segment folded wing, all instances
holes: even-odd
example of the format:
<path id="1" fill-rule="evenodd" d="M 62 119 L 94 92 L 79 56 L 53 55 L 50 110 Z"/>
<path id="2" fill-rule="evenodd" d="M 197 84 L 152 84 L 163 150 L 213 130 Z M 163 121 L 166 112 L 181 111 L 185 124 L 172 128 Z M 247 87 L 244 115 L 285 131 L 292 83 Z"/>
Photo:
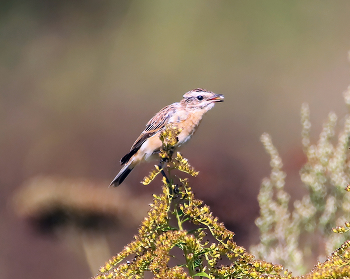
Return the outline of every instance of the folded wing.
<path id="1" fill-rule="evenodd" d="M 146 124 L 146 128 L 145 129 L 140 135 L 134 143 L 131 148 L 129 153 L 124 156 L 123 157 L 120 161 L 122 165 L 128 162 L 133 155 L 138 151 L 144 142 L 155 134 L 163 130 L 165 126 L 168 122 L 170 117 L 175 113 L 175 104 L 170 105 L 165 107 L 161 110 Z"/>

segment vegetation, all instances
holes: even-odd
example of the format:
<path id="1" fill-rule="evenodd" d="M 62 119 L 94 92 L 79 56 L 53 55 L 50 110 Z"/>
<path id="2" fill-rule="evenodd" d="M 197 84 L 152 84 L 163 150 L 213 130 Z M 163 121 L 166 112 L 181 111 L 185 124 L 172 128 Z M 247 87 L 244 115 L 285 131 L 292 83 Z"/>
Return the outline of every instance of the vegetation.
<path id="1" fill-rule="evenodd" d="M 179 153 L 172 160 L 173 146 L 176 142 L 176 135 L 180 132 L 172 127 L 168 127 L 161 137 L 164 143 L 160 155 L 166 166 L 169 178 L 163 177 L 163 194 L 159 196 L 154 195 L 154 201 L 148 214 L 144 220 L 134 241 L 129 244 L 118 254 L 110 260 L 100 270 L 101 274 L 96 277 L 100 279 L 105 278 L 143 278 L 146 272 L 152 272 L 156 278 L 188 278 L 197 277 L 218 278 L 241 277 L 246 276 L 254 278 L 265 275 L 276 277 L 282 270 L 281 266 L 272 264 L 257 260 L 242 247 L 238 246 L 233 240 L 234 233 L 226 229 L 224 224 L 218 222 L 217 218 L 212 215 L 210 208 L 201 201 L 195 198 L 188 184 L 187 179 L 180 179 L 180 184 L 174 184 L 174 177 L 171 170 L 177 169 L 195 176 L 198 174 Z M 155 171 L 151 172 L 149 176 L 144 179 L 143 183 L 150 183 L 161 170 L 157 165 Z M 232 265 L 219 266 L 218 264 L 224 257 L 231 261 Z M 213 237 L 213 241 L 205 240 L 209 235 Z M 189 231 L 186 227 L 191 224 L 193 228 Z M 180 254 L 176 251 L 175 246 L 181 250 Z M 287 276 L 289 272 L 283 272 Z"/>
<path id="2" fill-rule="evenodd" d="M 264 134 L 261 139 L 267 151 L 271 156 L 271 177 L 263 180 L 258 200 L 261 208 L 261 215 L 256 222 L 261 232 L 261 243 L 251 248 L 251 253 L 233 241 L 234 233 L 226 229 L 211 212 L 209 207 L 202 201 L 195 198 L 187 179 L 179 179 L 179 183 L 175 183 L 174 169 L 188 173 L 195 177 L 198 173 L 178 152 L 173 159 L 173 147 L 177 141 L 176 137 L 179 131 L 169 125 L 162 135 L 163 147 L 159 155 L 164 166 L 157 166 L 142 182 L 147 185 L 160 173 L 167 174 L 163 179 L 163 193 L 158 196 L 154 195 L 154 200 L 148 215 L 144 220 L 134 241 L 124 247 L 122 251 L 107 262 L 101 269 L 96 279 L 109 278 L 144 278 L 149 272 L 156 278 L 295 278 L 290 270 L 299 274 L 306 271 L 305 256 L 318 245 L 320 261 L 325 254 L 331 255 L 322 263 L 318 263 L 311 272 L 302 278 L 342 278 L 350 276 L 350 244 L 345 234 L 350 226 L 345 220 L 349 220 L 350 196 L 346 191 L 349 179 L 349 164 L 347 159 L 348 139 L 350 132 L 350 116 L 345 121 L 344 130 L 340 133 L 336 146 L 331 143 L 333 137 L 336 120 L 335 114 L 331 113 L 324 127 L 317 144 L 312 145 L 309 136 L 310 132 L 309 109 L 305 104 L 302 109 L 303 137 L 303 147 L 308 160 L 301 172 L 301 178 L 308 192 L 300 201 L 295 201 L 293 209 L 289 208 L 289 196 L 284 190 L 285 174 L 282 170 L 282 162 L 268 134 Z M 350 93 L 346 92 L 346 100 L 350 100 Z"/>
<path id="3" fill-rule="evenodd" d="M 301 180 L 306 193 L 300 200 L 294 201 L 293 207 L 290 207 L 290 195 L 284 190 L 286 174 L 282 170 L 282 161 L 273 145 L 269 135 L 264 134 L 261 138 L 266 150 L 271 155 L 271 176 L 263 181 L 258 198 L 261 211 L 260 217 L 255 221 L 261 232 L 261 243 L 251 248 L 251 251 L 260 258 L 276 263 L 277 262 L 299 274 L 304 274 L 308 267 L 308 258 L 315 252 L 319 262 L 323 262 L 330 253 L 339 247 L 349 238 L 346 232 L 350 224 L 345 221 L 350 219 L 350 195 L 345 192 L 350 178 L 350 163 L 348 159 L 348 148 L 350 132 L 350 116 L 345 117 L 343 130 L 339 134 L 337 142 L 333 144 L 337 117 L 334 113 L 330 113 L 316 144 L 311 144 L 310 135 L 311 124 L 309 118 L 310 114 L 308 106 L 304 104 L 301 111 L 302 125 L 302 142 L 307 161 L 300 171 Z M 346 103 L 350 105 L 350 90 L 344 93 Z"/>

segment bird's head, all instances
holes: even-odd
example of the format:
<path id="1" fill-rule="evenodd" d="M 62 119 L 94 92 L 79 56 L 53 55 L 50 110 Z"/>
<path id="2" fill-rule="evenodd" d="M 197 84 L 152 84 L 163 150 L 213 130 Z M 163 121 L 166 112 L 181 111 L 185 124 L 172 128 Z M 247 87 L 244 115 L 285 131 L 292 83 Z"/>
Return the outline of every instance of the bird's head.
<path id="1" fill-rule="evenodd" d="M 211 109 L 217 101 L 218 102 L 223 102 L 224 98 L 224 95 L 205 90 L 205 89 L 198 88 L 188 92 L 183 95 L 183 100 L 180 102 L 188 108 L 194 110 L 203 110 L 207 111 Z"/>

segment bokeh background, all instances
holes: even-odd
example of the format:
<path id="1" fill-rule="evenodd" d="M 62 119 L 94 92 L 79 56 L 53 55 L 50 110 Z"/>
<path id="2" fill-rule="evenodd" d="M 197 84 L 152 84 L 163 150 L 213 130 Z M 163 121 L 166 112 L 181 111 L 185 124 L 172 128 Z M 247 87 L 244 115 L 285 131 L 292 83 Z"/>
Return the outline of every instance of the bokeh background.
<path id="1" fill-rule="evenodd" d="M 91 274 L 85 260 L 59 239 L 38 233 L 25 218 L 18 216 L 12 198 L 30 178 L 40 175 L 95 181 L 99 189 L 107 186 L 119 170 L 119 159 L 126 153 L 149 119 L 163 106 L 180 100 L 184 93 L 194 88 L 201 87 L 225 95 L 225 100 L 208 113 L 195 136 L 181 151 L 200 172 L 199 177 L 189 179 L 197 197 L 204 200 L 227 227 L 235 232 L 238 244 L 248 247 L 258 242 L 258 231 L 253 222 L 259 213 L 257 198 L 261 179 L 269 174 L 269 159 L 258 139 L 263 132 L 270 133 L 284 161 L 284 169 L 287 173 L 287 189 L 295 198 L 303 195 L 297 173 L 305 160 L 300 143 L 300 108 L 303 101 L 310 104 L 314 141 L 329 111 L 336 111 L 341 122 L 346 112 L 342 94 L 350 82 L 350 70 L 347 58 L 350 47 L 350 2 L 346 0 L 329 1 L 321 0 L 298 1 L 260 0 L 237 1 L 221 0 L 162 1 L 90 0 L 85 1 L 49 0 L 2 0 L 0 4 L 0 245 L 0 278 L 89 278 Z M 145 164 L 136 169 L 119 189 L 108 189 L 107 193 L 128 190 L 130 197 L 143 197 L 133 209 L 139 213 L 139 220 L 127 228 L 120 227 L 108 236 L 112 254 L 117 253 L 137 231 L 137 224 L 146 213 L 152 193 L 160 193 L 160 179 L 146 187 L 139 183 L 153 165 Z"/>

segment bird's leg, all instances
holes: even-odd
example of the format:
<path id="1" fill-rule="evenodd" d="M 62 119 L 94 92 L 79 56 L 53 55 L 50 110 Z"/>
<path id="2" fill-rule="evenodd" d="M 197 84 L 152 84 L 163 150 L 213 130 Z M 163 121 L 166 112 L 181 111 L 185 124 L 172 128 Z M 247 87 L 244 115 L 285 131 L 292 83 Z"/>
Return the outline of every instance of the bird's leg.
<path id="1" fill-rule="evenodd" d="M 158 166 L 161 170 L 161 173 L 165 179 L 168 186 L 170 196 L 171 195 L 173 194 L 172 185 L 166 174 L 164 170 L 164 166 L 166 166 L 166 165 L 169 160 L 168 158 L 161 158 Z"/>
<path id="2" fill-rule="evenodd" d="M 169 161 L 173 160 L 172 159 L 173 154 L 175 150 L 175 147 L 171 147 L 168 152 L 169 157 Z M 178 139 L 177 140 L 178 142 Z"/>
<path id="3" fill-rule="evenodd" d="M 166 175 L 164 171 L 164 168 L 163 168 L 166 163 L 166 160 L 162 159 L 161 159 L 159 164 L 158 166 L 161 170 L 161 175 L 162 173 L 163 177 L 165 177 L 167 184 L 170 184 L 170 181 Z"/>
<path id="4" fill-rule="evenodd" d="M 175 183 L 173 191 L 175 195 L 178 195 L 180 192 L 179 186 L 180 185 L 176 184 Z"/>

